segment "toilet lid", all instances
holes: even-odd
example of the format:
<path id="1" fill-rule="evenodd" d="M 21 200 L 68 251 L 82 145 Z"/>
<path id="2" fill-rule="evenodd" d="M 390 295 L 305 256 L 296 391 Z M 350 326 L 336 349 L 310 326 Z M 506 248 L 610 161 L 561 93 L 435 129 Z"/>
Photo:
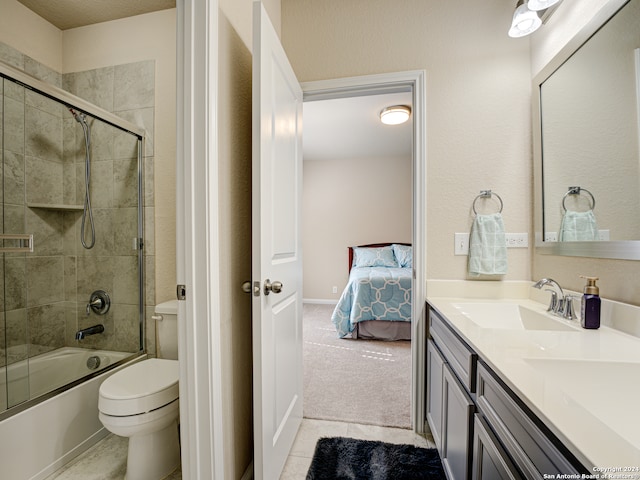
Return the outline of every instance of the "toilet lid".
<path id="1" fill-rule="evenodd" d="M 178 361 L 174 360 L 151 358 L 131 365 L 117 372 L 105 380 L 101 385 L 99 392 L 99 410 L 104 414 L 116 416 L 125 416 L 145 413 L 168 404 L 177 399 L 179 395 L 178 384 L 179 371 L 178 366 Z"/>

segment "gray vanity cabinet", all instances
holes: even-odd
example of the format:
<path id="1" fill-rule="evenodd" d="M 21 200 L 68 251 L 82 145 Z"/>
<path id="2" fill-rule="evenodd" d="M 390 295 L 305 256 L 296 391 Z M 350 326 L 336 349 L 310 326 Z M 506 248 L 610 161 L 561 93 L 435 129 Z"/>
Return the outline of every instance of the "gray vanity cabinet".
<path id="1" fill-rule="evenodd" d="M 449 479 L 470 479 L 471 442 L 472 424 L 475 406 L 469 395 L 455 376 L 452 369 L 445 363 L 443 371 L 443 380 L 442 441 L 441 456 L 444 469 Z"/>
<path id="2" fill-rule="evenodd" d="M 475 405 L 471 395 L 475 382 L 475 372 L 476 356 L 445 324 L 443 320 L 432 313 L 430 324 L 431 339 L 427 343 L 427 387 L 426 415 L 448 480 L 466 480 L 471 478 L 471 456 L 473 425 L 473 417 L 475 410 Z"/>
<path id="3" fill-rule="evenodd" d="M 522 478 L 514 466 L 497 439 L 480 414 L 476 414 L 474 418 L 473 464 L 472 471 L 472 480 L 519 480 Z"/>
<path id="4" fill-rule="evenodd" d="M 440 452 L 442 448 L 442 432 L 443 390 L 443 380 L 444 358 L 433 342 L 429 338 L 427 346 L 427 384 L 431 387 L 427 389 L 426 408 L 426 415 L 436 447 Z"/>
<path id="5" fill-rule="evenodd" d="M 499 437 L 509 455 L 527 478 L 543 478 L 545 474 L 557 478 L 559 474 L 576 475 L 587 472 L 583 469 L 576 468 L 569 459 L 569 452 L 562 453 L 559 443 L 538 427 L 539 422 L 528 413 L 524 411 L 495 374 L 481 363 L 478 367 L 478 390 L 476 399 L 479 410 Z"/>
<path id="6" fill-rule="evenodd" d="M 541 479 L 548 475 L 589 473 L 575 458 L 506 385 L 435 310 L 430 309 L 429 338 L 427 342 L 427 382 L 426 417 L 435 440 L 448 480 L 500 480 Z"/>

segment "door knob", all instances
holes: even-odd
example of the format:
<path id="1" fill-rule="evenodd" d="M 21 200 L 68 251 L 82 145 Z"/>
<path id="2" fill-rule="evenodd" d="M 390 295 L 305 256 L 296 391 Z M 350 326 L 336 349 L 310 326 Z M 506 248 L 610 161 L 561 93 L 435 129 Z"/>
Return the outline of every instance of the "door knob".
<path id="1" fill-rule="evenodd" d="M 267 278 L 264 282 L 264 295 L 268 295 L 272 292 L 276 294 L 280 293 L 282 291 L 283 285 L 281 282 L 277 281 L 272 282 L 268 279 Z"/>

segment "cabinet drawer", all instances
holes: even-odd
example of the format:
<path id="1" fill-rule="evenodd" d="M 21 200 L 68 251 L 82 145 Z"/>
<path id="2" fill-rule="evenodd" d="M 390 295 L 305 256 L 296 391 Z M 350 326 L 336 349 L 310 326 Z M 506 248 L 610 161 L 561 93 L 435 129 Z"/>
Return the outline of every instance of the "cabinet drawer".
<path id="1" fill-rule="evenodd" d="M 527 478 L 543 478 L 544 475 L 571 474 L 584 473 L 576 468 L 555 445 L 550 438 L 534 423 L 526 412 L 519 406 L 508 392 L 487 369 L 481 362 L 478 366 L 477 392 L 476 401 L 479 409 L 494 429 L 514 462 Z"/>
<path id="2" fill-rule="evenodd" d="M 476 360 L 477 356 L 446 324 L 444 320 L 434 311 L 430 309 L 430 334 L 438 347 L 442 352 L 447 362 L 471 394 L 475 392 L 475 383 L 476 377 L 475 372 Z"/>

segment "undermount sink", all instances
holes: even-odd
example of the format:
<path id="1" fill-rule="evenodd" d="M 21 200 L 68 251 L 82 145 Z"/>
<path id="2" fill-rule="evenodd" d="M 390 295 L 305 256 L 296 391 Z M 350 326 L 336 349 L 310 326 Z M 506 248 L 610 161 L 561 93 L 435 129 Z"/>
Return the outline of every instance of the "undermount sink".
<path id="1" fill-rule="evenodd" d="M 575 328 L 551 317 L 550 315 L 533 310 L 516 303 L 466 302 L 452 304 L 463 315 L 480 327 L 494 329 L 527 330 L 558 331 L 575 331 Z"/>
<path id="2" fill-rule="evenodd" d="M 636 380 L 640 375 L 640 363 L 623 361 L 579 360 L 551 358 L 527 358 L 523 360 L 544 378 L 546 394 L 558 398 L 562 391 L 565 397 L 573 399 L 573 403 L 597 417 L 602 422 L 622 436 L 629 439 L 636 445 L 640 446 L 640 440 L 637 434 L 637 426 L 640 419 L 640 412 L 636 406 L 640 397 L 640 383 Z M 611 398 L 615 398 L 615 408 L 611 408 Z"/>

